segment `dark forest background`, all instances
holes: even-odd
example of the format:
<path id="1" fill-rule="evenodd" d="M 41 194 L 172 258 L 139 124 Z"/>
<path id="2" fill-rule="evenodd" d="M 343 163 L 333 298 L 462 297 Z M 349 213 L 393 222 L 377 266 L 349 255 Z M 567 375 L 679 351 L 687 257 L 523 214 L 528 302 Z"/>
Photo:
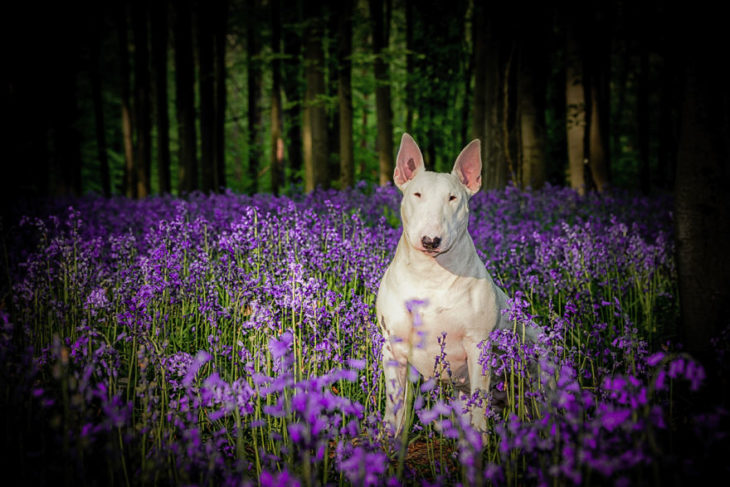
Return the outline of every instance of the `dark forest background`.
<path id="1" fill-rule="evenodd" d="M 21 197 L 97 194 L 139 198 L 154 194 L 222 191 L 291 194 L 320 187 L 346 188 L 360 181 L 384 185 L 392 180 L 394 153 L 404 130 L 422 146 L 428 169 L 448 170 L 462 147 L 473 138 L 482 139 L 485 189 L 566 184 L 583 193 L 617 187 L 645 193 L 672 193 L 674 198 L 683 322 L 693 324 L 687 338 L 693 350 L 707 351 L 711 337 L 729 322 L 723 310 L 730 299 L 729 129 L 726 17 L 715 3 L 695 2 L 593 0 L 556 2 L 453 0 L 444 3 L 409 0 L 351 0 L 316 2 L 300 0 L 114 0 L 106 2 L 12 2 L 3 7 L 1 26 L 2 63 L 0 101 L 3 208 Z"/>
<path id="2" fill-rule="evenodd" d="M 601 191 L 610 185 L 647 191 L 673 189 L 683 85 L 681 58 L 683 13 L 662 2 L 513 2 L 382 0 L 305 1 L 289 0 L 117 0 L 106 2 L 15 3 L 4 16 L 6 79 L 3 84 L 3 114 L 6 158 L 16 176 L 7 190 L 24 194 L 124 194 L 130 197 L 229 188 L 239 192 L 286 192 L 318 186 L 342 188 L 361 180 L 383 184 L 391 180 L 393 160 L 401 134 L 407 130 L 422 147 L 428 168 L 446 170 L 464 145 L 474 137 L 484 140 L 485 187 L 500 188 L 509 183 L 537 188 L 546 182 Z"/>

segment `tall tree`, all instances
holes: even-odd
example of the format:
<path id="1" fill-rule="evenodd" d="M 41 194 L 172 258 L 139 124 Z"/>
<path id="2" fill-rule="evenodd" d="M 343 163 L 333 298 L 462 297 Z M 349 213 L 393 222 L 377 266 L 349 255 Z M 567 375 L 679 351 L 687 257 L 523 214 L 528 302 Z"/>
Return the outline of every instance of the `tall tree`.
<path id="1" fill-rule="evenodd" d="M 611 31 L 609 6 L 601 5 L 589 13 L 586 13 L 588 26 L 592 34 L 583 36 L 586 47 L 584 62 L 588 78 L 588 82 L 584 86 L 588 91 L 586 99 L 590 101 L 589 111 L 588 144 L 588 160 L 593 184 L 599 192 L 605 191 L 610 185 L 609 160 L 609 113 L 610 109 L 609 84 L 611 49 Z"/>
<path id="2" fill-rule="evenodd" d="M 471 109 L 470 138 L 477 138 L 481 139 L 481 158 L 484 163 L 483 171 L 486 166 L 487 156 L 486 122 L 487 108 L 486 102 L 487 86 L 488 47 L 487 42 L 487 19 L 484 2 L 475 2 L 472 11 L 472 32 L 474 72 L 474 88 L 472 92 Z M 482 180 L 486 181 L 485 173 Z"/>
<path id="3" fill-rule="evenodd" d="M 284 136 L 284 150 L 290 177 L 292 183 L 297 184 L 301 183 L 301 175 L 303 164 L 303 136 L 302 132 L 303 114 L 303 84 L 302 75 L 303 65 L 302 58 L 303 30 L 303 12 L 301 0 L 282 0 L 282 37 L 284 53 L 282 68 L 283 75 L 282 85 L 286 101 L 284 108 L 285 131 Z"/>
<path id="4" fill-rule="evenodd" d="M 102 194 L 107 197 L 111 195 L 111 186 L 107 148 L 106 130 L 103 103 L 102 90 L 101 37 L 99 29 L 103 19 L 101 9 L 98 5 L 91 20 L 90 30 L 89 61 L 89 68 L 92 99 L 94 110 L 95 129 L 97 150 L 97 156 L 99 160 L 100 177 Z"/>
<path id="5" fill-rule="evenodd" d="M 150 194 L 151 156 L 151 113 L 150 90 L 149 44 L 148 29 L 149 14 L 146 2 L 139 0 L 135 0 L 133 3 L 132 14 L 134 37 L 134 80 L 135 86 L 134 105 L 136 128 L 136 145 L 135 150 L 136 162 L 137 198 L 143 198 Z"/>
<path id="6" fill-rule="evenodd" d="M 227 36 L 228 0 L 217 0 L 214 5 L 214 47 L 215 103 L 214 140 L 214 154 L 215 172 L 214 183 L 216 190 L 226 187 L 225 140 L 225 126 L 227 106 L 227 77 L 226 58 Z"/>
<path id="7" fill-rule="evenodd" d="M 134 143 L 134 121 L 131 102 L 131 85 L 130 80 L 131 72 L 129 56 L 128 17 L 127 2 L 119 2 L 119 11 L 117 17 L 118 45 L 120 68 L 120 96 L 122 131 L 124 151 L 124 191 L 127 197 L 132 198 L 137 196 L 137 176 L 135 166 Z"/>
<path id="8" fill-rule="evenodd" d="M 310 192 L 319 186 L 328 187 L 329 179 L 327 172 L 328 157 L 327 116 L 324 103 L 325 87 L 325 63 L 323 45 L 323 32 L 322 6 L 308 2 L 305 7 L 306 21 L 306 31 L 304 44 L 304 64 L 306 84 L 302 130 L 303 148 L 303 158 L 305 173 L 305 191 Z"/>
<path id="9" fill-rule="evenodd" d="M 272 72 L 271 105 L 271 132 L 270 143 L 271 159 L 270 163 L 271 169 L 271 189 L 273 194 L 278 195 L 283 182 L 284 170 L 284 152 L 282 103 L 281 58 L 281 0 L 271 0 L 269 4 L 271 24 L 271 42 L 273 58 L 271 66 Z"/>
<path id="10" fill-rule="evenodd" d="M 541 62 L 544 57 L 540 42 L 534 40 L 545 38 L 540 32 L 543 11 L 536 9 L 523 17 L 525 29 L 533 33 L 533 36 L 527 36 L 519 41 L 518 46 L 519 67 L 517 83 L 518 87 L 518 114 L 519 120 L 521 184 L 525 187 L 529 186 L 535 189 L 539 189 L 544 185 L 546 177 L 545 158 L 545 121 L 544 117 L 545 95 L 544 87 L 537 82 L 546 78 Z"/>
<path id="11" fill-rule="evenodd" d="M 686 349 L 704 361 L 709 373 L 713 374 L 716 359 L 711 340 L 717 337 L 727 324 L 727 304 L 730 300 L 730 193 L 730 166 L 728 162 L 730 155 L 730 122 L 728 118 L 730 99 L 727 89 L 729 79 L 727 72 L 717 62 L 716 53 L 707 47 L 723 45 L 725 27 L 721 16 L 712 18 L 705 15 L 706 9 L 698 7 L 690 12 L 675 10 L 675 26 L 681 26 L 689 35 L 684 39 L 678 64 L 683 70 L 683 91 L 675 192 L 679 289 L 682 331 Z"/>
<path id="12" fill-rule="evenodd" d="M 483 170 L 483 180 L 485 189 L 501 189 L 505 187 L 509 179 L 508 162 L 505 132 L 505 90 L 508 80 L 508 68 L 512 47 L 509 32 L 506 32 L 501 19 L 505 18 L 504 6 L 492 3 L 489 12 L 484 13 L 488 16 L 484 26 L 486 33 L 486 37 L 483 42 L 486 50 L 486 64 L 484 68 L 486 72 L 483 77 L 484 86 L 480 87 L 485 93 L 484 136 L 483 134 L 485 156 Z"/>
<path id="13" fill-rule="evenodd" d="M 577 34 L 575 22 L 569 20 L 566 29 L 565 67 L 566 71 L 566 121 L 567 143 L 570 182 L 570 186 L 581 194 L 584 194 L 586 190 L 584 168 L 586 158 L 585 147 L 585 134 L 587 122 L 586 117 L 586 107 L 584 83 L 583 59 Z"/>
<path id="14" fill-rule="evenodd" d="M 208 4 L 198 0 L 196 7 L 196 17 L 198 21 L 198 28 L 197 32 L 199 84 L 201 146 L 201 189 L 206 192 L 216 191 L 215 182 L 215 82 L 214 59 L 214 9 Z"/>
<path id="15" fill-rule="evenodd" d="M 375 55 L 374 65 L 377 127 L 377 148 L 379 164 L 379 183 L 383 186 L 392 180 L 394 167 L 393 122 L 389 69 L 389 65 L 384 58 L 385 52 L 389 45 L 390 15 L 392 7 L 391 0 L 369 0 L 370 13 L 373 31 L 372 35 L 373 41 L 373 51 Z"/>
<path id="16" fill-rule="evenodd" d="M 256 19 L 258 12 L 258 0 L 247 0 L 246 4 L 248 13 L 247 18 L 246 41 L 248 103 L 247 107 L 248 133 L 248 163 L 250 184 L 249 191 L 254 194 L 259 188 L 258 182 L 260 162 L 262 151 L 259 142 L 259 130 L 261 123 L 261 112 L 259 104 L 262 88 L 262 81 L 261 64 L 259 58 L 261 44 Z"/>
<path id="17" fill-rule="evenodd" d="M 170 145 L 168 103 L 167 75 L 168 71 L 168 0 L 156 0 L 151 3 L 151 48 L 154 86 L 155 116 L 157 127 L 157 148 L 158 184 L 160 193 L 171 193 L 170 156 Z"/>
<path id="18" fill-rule="evenodd" d="M 192 11 L 191 0 L 177 0 L 174 4 L 175 81 L 176 93 L 176 115 L 178 128 L 179 148 L 179 192 L 190 192 L 198 188 L 197 137 L 196 131 L 194 97 L 194 88 L 195 78 L 193 60 L 192 31 Z"/>
<path id="19" fill-rule="evenodd" d="M 351 60 L 352 48 L 352 24 L 353 0 L 343 0 L 337 3 L 339 9 L 336 9 L 338 33 L 337 37 L 339 41 L 337 47 L 338 84 L 337 86 L 339 114 L 339 138 L 340 176 L 341 188 L 354 186 L 354 157 L 353 134 L 353 115 L 351 77 L 352 64 Z"/>

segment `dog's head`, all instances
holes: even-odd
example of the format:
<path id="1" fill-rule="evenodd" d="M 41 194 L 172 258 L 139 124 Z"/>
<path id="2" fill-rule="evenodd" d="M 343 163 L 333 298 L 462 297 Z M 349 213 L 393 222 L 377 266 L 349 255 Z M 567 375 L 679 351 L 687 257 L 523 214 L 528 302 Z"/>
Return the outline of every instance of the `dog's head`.
<path id="1" fill-rule="evenodd" d="M 479 140 L 474 140 L 465 147 L 457 158 L 450 174 L 426 171 L 421 151 L 411 136 L 404 133 L 398 153 L 394 175 L 394 182 L 402 192 L 401 214 L 405 238 L 412 247 L 434 257 L 449 250 L 466 230 L 468 221 L 468 200 L 481 187 L 481 150 Z"/>

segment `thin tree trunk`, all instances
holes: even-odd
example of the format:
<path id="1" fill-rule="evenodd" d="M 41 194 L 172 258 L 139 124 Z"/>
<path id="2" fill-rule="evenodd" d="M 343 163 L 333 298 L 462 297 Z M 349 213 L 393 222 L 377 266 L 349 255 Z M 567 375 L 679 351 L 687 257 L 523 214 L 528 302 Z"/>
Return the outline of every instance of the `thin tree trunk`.
<path id="1" fill-rule="evenodd" d="M 379 184 L 383 186 L 392 180 L 394 167 L 393 156 L 393 127 L 390 86 L 389 67 L 382 55 L 389 43 L 389 24 L 385 19 L 383 0 L 369 0 L 371 19 L 373 26 L 373 51 L 375 55 L 374 69 L 376 86 L 375 90 L 376 102 L 377 132 L 377 148 L 379 163 Z M 389 4 L 390 0 L 385 0 L 385 7 L 386 11 L 390 8 Z"/>
<path id="2" fill-rule="evenodd" d="M 483 170 L 483 180 L 485 189 L 501 189 L 505 187 L 507 180 L 507 160 L 504 142 L 502 119 L 504 106 L 503 85 L 507 80 L 501 75 L 505 72 L 503 62 L 504 58 L 502 46 L 500 40 L 503 36 L 499 26 L 498 15 L 489 15 L 485 30 L 487 38 L 485 46 L 487 51 L 486 58 L 487 58 L 485 78 L 485 107 L 484 128 L 485 156 Z"/>
<path id="3" fill-rule="evenodd" d="M 213 21 L 214 15 L 211 11 L 210 6 L 199 0 L 197 7 L 196 14 L 198 21 L 198 56 L 201 142 L 201 186 L 203 191 L 208 192 L 215 191 L 215 156 L 214 152 L 215 142 L 215 87 Z"/>
<path id="4" fill-rule="evenodd" d="M 412 133 L 413 129 L 414 112 L 416 103 L 415 98 L 415 93 L 414 80 L 416 76 L 415 72 L 414 53 L 414 0 L 405 0 L 406 45 L 406 132 Z M 477 4 L 481 7 L 481 2 L 476 2 L 475 9 Z"/>
<path id="5" fill-rule="evenodd" d="M 273 194 L 278 195 L 283 184 L 284 168 L 284 143 L 282 135 L 283 129 L 281 87 L 281 61 L 279 57 L 281 53 L 281 5 L 280 0 L 271 0 L 270 4 L 271 24 L 272 34 L 271 41 L 273 58 L 272 63 L 271 121 L 271 137 L 270 141 L 271 147 L 271 189 Z"/>
<path id="6" fill-rule="evenodd" d="M 148 22 L 148 12 L 146 4 L 140 0 L 133 2 L 133 23 L 135 48 L 134 55 L 135 89 L 135 99 L 136 143 L 136 160 L 137 198 L 143 198 L 150 194 L 151 154 L 151 119 L 150 86 Z"/>
<path id="7" fill-rule="evenodd" d="M 520 53 L 520 68 L 518 76 L 519 122 L 521 167 L 523 187 L 541 188 L 545 182 L 545 130 L 542 109 L 543 104 L 539 99 L 540 93 L 545 93 L 537 88 L 535 79 L 540 79 L 539 54 L 536 50 L 538 48 L 528 40 L 522 42 Z M 538 27 L 535 23 L 527 27 Z"/>
<path id="8" fill-rule="evenodd" d="M 319 186 L 327 187 L 329 182 L 327 172 L 328 152 L 326 112 L 322 98 L 325 93 L 324 60 L 322 37 L 321 13 L 314 6 L 314 10 L 307 15 L 308 31 L 305 37 L 304 57 L 306 86 L 302 134 L 303 142 L 303 154 L 305 174 L 305 191 L 310 192 Z"/>
<path id="9" fill-rule="evenodd" d="M 354 186 L 354 158 L 353 135 L 353 118 L 351 76 L 352 64 L 350 58 L 352 51 L 352 19 L 353 5 L 352 0 L 343 0 L 337 13 L 339 17 L 338 24 L 338 36 L 339 40 L 338 51 L 338 88 L 339 126 L 340 180 L 342 188 Z"/>
<path id="10" fill-rule="evenodd" d="M 167 87 L 168 57 L 168 4 L 166 0 L 152 1 L 152 52 L 152 61 L 154 80 L 155 113 L 157 125 L 157 148 L 158 178 L 159 192 L 163 194 L 171 192 L 169 119 L 168 108 L 168 91 Z"/>
<path id="11" fill-rule="evenodd" d="M 592 80 L 590 91 L 591 100 L 589 132 L 589 161 L 593 183 L 599 192 L 603 192 L 609 187 L 608 152 L 608 148 L 606 142 L 606 135 L 608 128 L 603 116 L 603 111 L 609 109 L 601 100 L 601 95 L 599 89 Z"/>
<path id="12" fill-rule="evenodd" d="M 174 28 L 175 40 L 175 74 L 176 96 L 176 112 L 178 128 L 179 148 L 179 192 L 190 192 L 198 189 L 197 136 L 196 132 L 194 98 L 194 88 L 195 78 L 193 62 L 192 31 L 192 10 L 190 0 L 178 0 L 174 2 L 175 10 L 175 24 Z"/>
<path id="13" fill-rule="evenodd" d="M 637 97 L 637 123 L 638 127 L 637 134 L 639 153 L 639 176 L 640 188 L 643 194 L 648 194 L 650 190 L 651 173 L 650 169 L 649 150 L 649 94 L 650 96 L 649 77 L 648 46 L 642 43 L 639 71 L 637 83 L 638 92 Z"/>
<path id="14" fill-rule="evenodd" d="M 284 110 L 284 150 L 291 184 L 297 185 L 302 183 L 301 177 L 303 164 L 303 144 L 302 135 L 303 113 L 304 109 L 302 105 L 303 95 L 301 47 L 303 43 L 302 27 L 302 3 L 298 0 L 282 0 L 283 4 L 282 13 L 282 23 L 284 27 L 282 34 L 283 46 L 285 57 L 282 66 L 283 75 L 282 80 L 282 86 L 288 106 Z"/>
<path id="15" fill-rule="evenodd" d="M 609 155 L 609 83 L 611 48 L 611 31 L 608 20 L 610 13 L 604 5 L 598 12 L 591 12 L 589 20 L 589 25 L 593 34 L 587 41 L 590 51 L 585 58 L 588 67 L 589 77 L 587 87 L 590 99 L 589 150 L 588 158 L 590 166 L 592 181 L 598 191 L 603 192 L 610 186 Z"/>
<path id="16" fill-rule="evenodd" d="M 126 3 L 120 1 L 119 8 L 119 13 L 117 17 L 118 41 L 120 69 L 120 97 L 122 128 L 124 152 L 124 192 L 127 197 L 133 198 L 137 197 L 137 191 L 134 148 L 133 138 L 134 128 L 133 115 L 131 105 L 131 87 L 130 80 L 131 70 L 129 61 L 128 16 Z"/>
<path id="17" fill-rule="evenodd" d="M 220 0 L 216 2 L 214 31 L 215 49 L 214 69 L 215 73 L 215 117 L 214 140 L 214 152 L 215 170 L 214 183 L 216 191 L 219 191 L 227 185 L 225 170 L 226 166 L 225 135 L 225 121 L 227 105 L 227 92 L 226 47 L 228 4 L 228 0 Z"/>
<path id="18" fill-rule="evenodd" d="M 260 49 L 258 35 L 258 31 L 255 21 L 255 11 L 258 7 L 257 0 L 247 0 L 248 18 L 246 40 L 247 64 L 248 108 L 247 112 L 248 128 L 248 141 L 249 193 L 256 193 L 260 186 L 258 180 L 261 155 L 261 148 L 259 144 L 258 131 L 261 124 L 261 115 L 259 107 L 259 99 L 261 95 L 261 75 L 260 64 L 257 58 Z"/>
<path id="19" fill-rule="evenodd" d="M 578 41 L 575 35 L 574 26 L 568 25 L 566 41 L 566 119 L 567 145 L 570 180 L 570 186 L 581 194 L 586 194 L 584 168 L 586 156 L 585 147 L 586 112 L 582 57 Z"/>
<path id="20" fill-rule="evenodd" d="M 481 140 L 482 161 L 486 161 L 486 151 L 488 146 L 486 142 L 486 118 L 487 108 L 486 104 L 487 86 L 487 67 L 488 63 L 487 48 L 486 16 L 483 3 L 478 1 L 474 3 L 472 22 L 472 29 L 474 68 L 474 87 L 471 106 L 471 117 L 470 136 Z"/>
<path id="21" fill-rule="evenodd" d="M 91 26 L 92 36 L 90 48 L 90 76 L 92 97 L 94 110 L 95 128 L 102 194 L 106 197 L 111 196 L 111 186 L 107 147 L 105 120 L 103 107 L 102 84 L 101 45 L 98 22 L 102 18 L 101 13 L 97 11 L 93 21 L 94 25 Z"/>

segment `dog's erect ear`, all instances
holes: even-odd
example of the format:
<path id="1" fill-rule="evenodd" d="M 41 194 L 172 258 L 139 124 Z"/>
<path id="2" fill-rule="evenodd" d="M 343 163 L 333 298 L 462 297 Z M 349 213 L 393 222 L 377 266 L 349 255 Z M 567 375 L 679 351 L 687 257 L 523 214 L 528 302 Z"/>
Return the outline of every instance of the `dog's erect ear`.
<path id="1" fill-rule="evenodd" d="M 461 152 L 457 158 L 452 172 L 467 189 L 472 195 L 478 191 L 481 186 L 481 172 L 482 168 L 481 155 L 481 145 L 479 139 L 475 139 L 466 146 Z"/>
<path id="2" fill-rule="evenodd" d="M 404 133 L 402 137 L 400 147 L 397 156 L 393 179 L 397 187 L 403 190 L 405 185 L 424 169 L 424 163 L 422 153 L 414 140 L 409 134 Z"/>

